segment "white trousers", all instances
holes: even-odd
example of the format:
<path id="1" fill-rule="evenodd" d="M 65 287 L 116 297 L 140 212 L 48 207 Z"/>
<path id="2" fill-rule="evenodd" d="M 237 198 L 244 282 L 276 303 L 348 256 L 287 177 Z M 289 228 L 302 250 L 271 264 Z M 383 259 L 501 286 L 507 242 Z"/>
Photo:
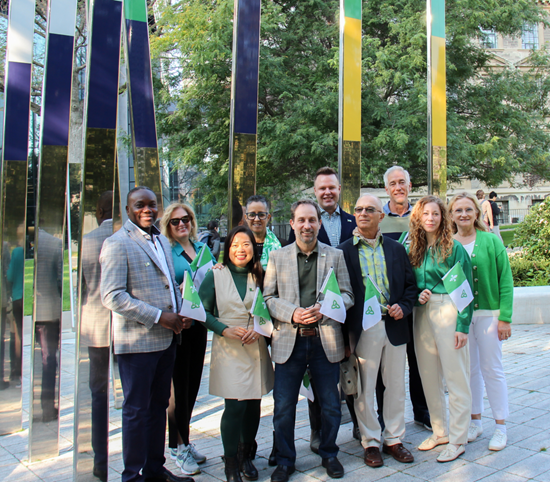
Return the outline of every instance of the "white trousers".
<path id="1" fill-rule="evenodd" d="M 358 360 L 361 385 L 361 392 L 355 402 L 355 406 L 358 423 L 362 438 L 361 442 L 364 448 L 371 447 L 379 447 L 381 442 L 381 430 L 375 405 L 375 392 L 378 372 L 380 367 L 385 388 L 383 410 L 383 416 L 385 424 L 384 435 L 384 443 L 389 446 L 400 443 L 405 433 L 405 421 L 404 417 L 405 403 L 405 378 L 406 344 L 399 346 L 393 346 L 386 335 L 385 322 L 381 321 L 368 330 L 361 333 L 356 349 Z M 406 324 L 403 329 L 407 329 Z"/>
<path id="2" fill-rule="evenodd" d="M 509 414 L 507 387 L 502 361 L 502 343 L 498 338 L 498 316 L 478 316 L 474 315 L 470 328 L 469 336 L 470 352 L 470 383 L 472 394 L 472 414 L 483 414 L 483 398 L 485 385 L 494 420 L 505 420 Z"/>
<path id="3" fill-rule="evenodd" d="M 469 381 L 470 377 L 469 371 L 470 365 L 468 345 L 460 349 L 455 349 L 455 338 L 457 315 L 457 311 L 449 296 L 444 294 L 432 294 L 429 302 L 424 305 L 414 308 L 414 331 L 415 347 L 419 369 L 430 415 L 434 436 L 441 437 L 448 435 L 450 443 L 458 445 L 466 444 L 468 439 L 468 430 L 471 414 L 471 394 Z M 446 403 L 443 379 L 445 379 L 449 395 L 449 428 L 447 428 L 447 418 Z"/>

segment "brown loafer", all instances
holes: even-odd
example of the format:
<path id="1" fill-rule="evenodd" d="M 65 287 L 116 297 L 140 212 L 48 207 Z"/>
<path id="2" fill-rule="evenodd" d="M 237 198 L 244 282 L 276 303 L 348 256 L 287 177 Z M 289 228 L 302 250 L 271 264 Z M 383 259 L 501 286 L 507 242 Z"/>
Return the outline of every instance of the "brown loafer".
<path id="1" fill-rule="evenodd" d="M 405 448 L 402 443 L 399 443 L 394 445 L 388 446 L 384 444 L 383 447 L 383 453 L 390 455 L 397 461 L 403 463 L 410 463 L 414 461 L 414 458 L 408 449 Z"/>
<path id="2" fill-rule="evenodd" d="M 367 466 L 372 467 L 380 467 L 384 465 L 382 457 L 380 451 L 378 447 L 369 447 L 365 449 L 364 456 L 364 460 Z"/>

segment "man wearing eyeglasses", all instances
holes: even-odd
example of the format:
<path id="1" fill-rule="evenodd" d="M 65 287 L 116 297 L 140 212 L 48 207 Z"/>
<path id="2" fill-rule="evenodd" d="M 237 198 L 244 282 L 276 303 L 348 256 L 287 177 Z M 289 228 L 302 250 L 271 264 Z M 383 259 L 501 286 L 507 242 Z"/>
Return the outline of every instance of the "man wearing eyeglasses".
<path id="1" fill-rule="evenodd" d="M 246 223 L 253 233 L 255 238 L 262 267 L 266 270 L 270 252 L 280 248 L 285 245 L 281 241 L 267 226 L 272 216 L 269 212 L 268 201 L 264 196 L 258 195 L 254 195 L 249 197 L 246 203 L 245 215 Z"/>
<path id="2" fill-rule="evenodd" d="M 412 187 L 409 173 L 402 166 L 391 166 L 384 175 L 385 189 L 390 198 L 383 208 L 385 215 L 380 224 L 381 232 L 385 235 L 406 245 L 412 207 L 409 201 L 409 194 Z M 413 412 L 414 422 L 431 431 L 431 422 L 417 363 L 413 337 L 411 336 L 407 346 L 407 355 L 409 367 L 409 389 Z M 383 414 L 384 386 L 381 376 L 379 374 L 377 390 L 378 411 L 383 425 L 382 412 Z M 412 314 L 406 319 L 412 336 Z"/>
<path id="3" fill-rule="evenodd" d="M 358 359 L 362 393 L 354 402 L 361 435 L 361 442 L 364 449 L 364 462 L 371 467 L 379 467 L 384 464 L 380 450 L 382 431 L 374 405 L 374 397 L 379 367 L 385 385 L 383 414 L 385 423 L 383 451 L 402 463 L 411 463 L 414 459 L 410 452 L 402 444 L 405 428 L 404 412 L 405 408 L 405 374 L 406 344 L 410 337 L 405 317 L 411 313 L 417 297 L 417 288 L 414 275 L 404 246 L 381 233 L 379 223 L 385 216 L 380 199 L 367 193 L 358 199 L 355 208 L 357 227 L 353 232 L 353 237 L 339 246 L 343 251 L 350 278 L 356 304 L 346 312 L 345 333 L 350 351 L 355 353 Z M 383 318 L 372 326 L 363 325 L 365 289 L 369 276 L 378 291 L 377 298 Z"/>

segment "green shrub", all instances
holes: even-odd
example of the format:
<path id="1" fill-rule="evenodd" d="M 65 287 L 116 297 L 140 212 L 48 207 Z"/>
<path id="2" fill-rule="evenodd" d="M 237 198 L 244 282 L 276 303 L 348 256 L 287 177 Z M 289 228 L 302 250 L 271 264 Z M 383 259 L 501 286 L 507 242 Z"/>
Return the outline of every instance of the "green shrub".
<path id="1" fill-rule="evenodd" d="M 521 224 L 516 228 L 514 240 L 512 244 L 523 248 L 524 256 L 535 259 L 545 259 L 550 260 L 550 197 L 547 197 L 544 201 L 537 206 L 534 206 Z"/>
<path id="2" fill-rule="evenodd" d="M 550 259 L 539 256 L 527 256 L 520 253 L 510 256 L 510 263 L 514 281 L 514 286 L 518 287 L 525 286 L 544 286 L 550 284 Z"/>

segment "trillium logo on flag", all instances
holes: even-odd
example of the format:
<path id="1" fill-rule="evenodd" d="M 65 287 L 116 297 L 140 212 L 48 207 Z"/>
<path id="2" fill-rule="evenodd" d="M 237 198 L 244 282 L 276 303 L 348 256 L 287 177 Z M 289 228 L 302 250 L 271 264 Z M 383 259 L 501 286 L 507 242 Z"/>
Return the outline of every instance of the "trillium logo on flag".
<path id="1" fill-rule="evenodd" d="M 320 291 L 325 295 L 324 299 L 321 305 L 320 313 L 332 319 L 341 323 L 344 323 L 346 318 L 346 311 L 344 303 L 333 268 L 331 267 L 324 281 Z"/>
<path id="2" fill-rule="evenodd" d="M 182 307 L 180 311 L 180 315 L 196 320 L 202 321 L 206 321 L 206 314 L 198 293 L 188 272 L 186 270 L 184 275 L 182 295 L 183 293 L 183 300 Z"/>
<path id="3" fill-rule="evenodd" d="M 459 313 L 463 311 L 474 299 L 470 285 L 459 262 L 457 262 L 445 275 L 442 280 L 446 290 Z"/>
<path id="4" fill-rule="evenodd" d="M 266 337 L 271 337 L 273 329 L 273 324 L 261 291 L 258 287 L 256 290 L 250 313 L 254 318 L 254 331 Z"/>
<path id="5" fill-rule="evenodd" d="M 381 309 L 378 298 L 379 292 L 369 274 L 367 276 L 366 281 L 364 305 L 365 309 L 362 322 L 363 330 L 367 330 L 381 321 L 382 316 Z"/>

